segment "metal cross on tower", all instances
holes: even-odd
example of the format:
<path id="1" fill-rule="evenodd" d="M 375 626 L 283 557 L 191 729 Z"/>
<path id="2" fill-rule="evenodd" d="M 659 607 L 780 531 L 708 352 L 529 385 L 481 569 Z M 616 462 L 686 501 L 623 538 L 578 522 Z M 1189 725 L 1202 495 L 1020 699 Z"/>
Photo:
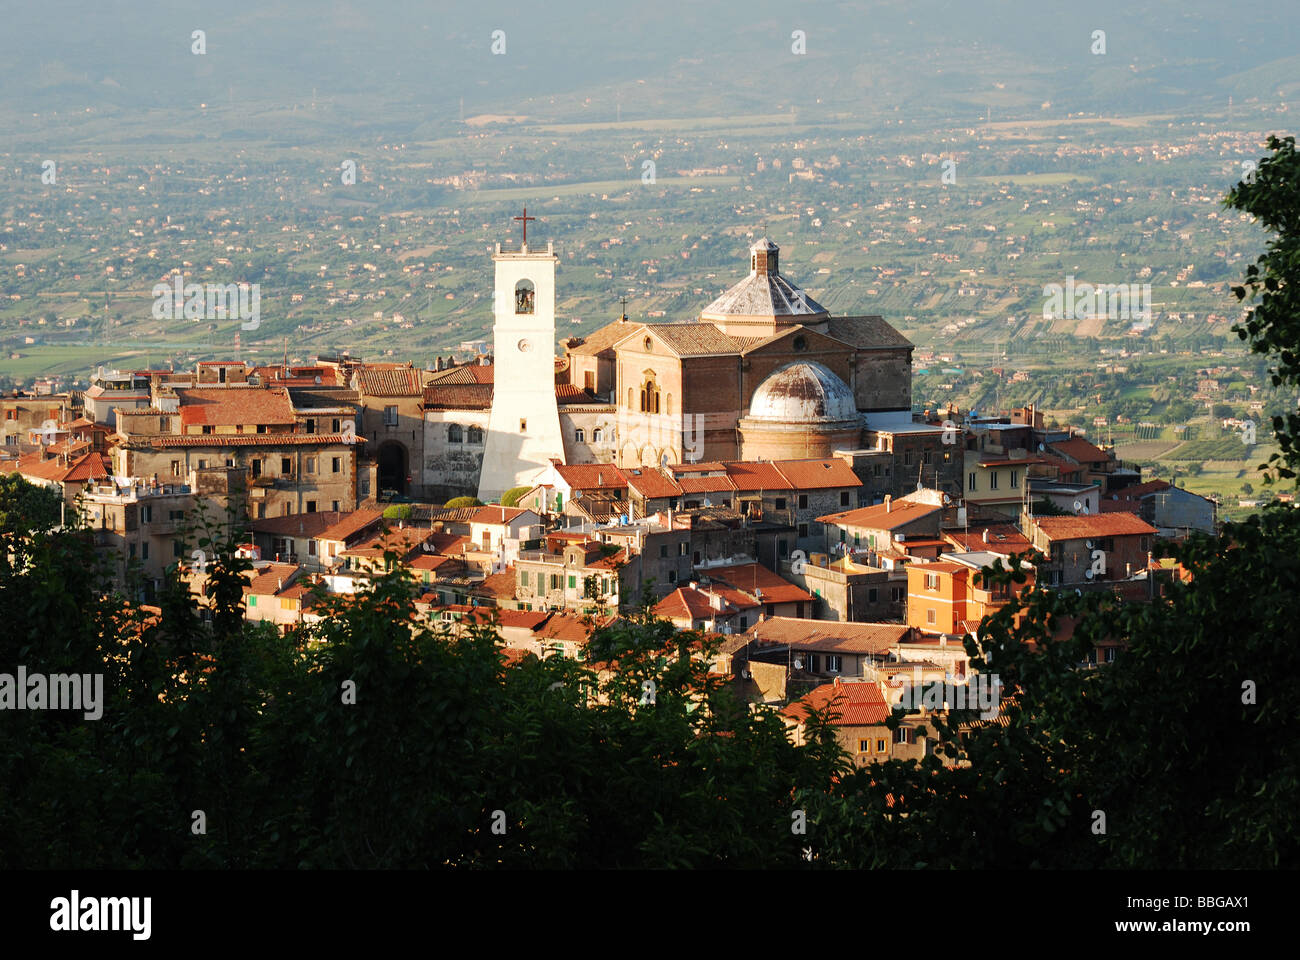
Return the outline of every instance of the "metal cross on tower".
<path id="1" fill-rule="evenodd" d="M 530 221 L 535 221 L 537 217 L 531 217 L 527 215 L 526 204 L 523 209 L 523 215 L 512 218 L 515 220 L 523 222 L 523 243 L 527 244 L 527 223 Z"/>

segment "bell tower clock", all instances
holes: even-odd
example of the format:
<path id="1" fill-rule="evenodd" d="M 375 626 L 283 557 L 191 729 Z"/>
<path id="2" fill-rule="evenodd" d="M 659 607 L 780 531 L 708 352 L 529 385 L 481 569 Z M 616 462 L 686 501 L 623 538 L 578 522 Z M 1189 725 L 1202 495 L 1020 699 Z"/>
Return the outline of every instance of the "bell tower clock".
<path id="1" fill-rule="evenodd" d="M 527 240 L 527 223 L 536 219 L 528 216 L 525 207 L 523 216 L 514 218 L 523 222 L 523 239 L 517 250 L 504 250 L 499 242 L 493 257 L 495 268 L 493 348 L 493 396 L 477 498 L 486 502 L 499 498 L 508 489 L 532 482 L 556 458 L 563 460 L 564 454 L 555 390 L 555 281 L 558 259 L 550 242 L 544 252 L 531 252 Z"/>

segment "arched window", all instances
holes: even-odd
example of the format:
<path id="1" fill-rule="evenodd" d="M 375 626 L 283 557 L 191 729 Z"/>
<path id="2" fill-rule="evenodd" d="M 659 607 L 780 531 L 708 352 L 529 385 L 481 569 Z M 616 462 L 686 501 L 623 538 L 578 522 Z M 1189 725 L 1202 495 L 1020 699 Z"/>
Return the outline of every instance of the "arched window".
<path id="1" fill-rule="evenodd" d="M 601 428 L 598 427 L 593 430 L 592 440 L 593 444 L 599 444 L 603 442 L 603 434 Z"/>
<path id="2" fill-rule="evenodd" d="M 585 431 L 581 428 L 576 428 L 574 434 L 575 443 L 585 443 Z"/>
<path id="3" fill-rule="evenodd" d="M 515 289 L 515 314 L 533 314 L 535 309 L 535 290 L 532 281 L 525 279 L 518 282 Z"/>
<path id="4" fill-rule="evenodd" d="M 640 411 L 646 413 L 659 413 L 660 407 L 660 400 L 659 389 L 651 373 L 645 381 L 641 389 L 640 398 Z"/>
<path id="5" fill-rule="evenodd" d="M 476 426 L 470 426 L 467 430 L 467 442 L 471 444 L 483 444 L 483 428 Z"/>
<path id="6" fill-rule="evenodd" d="M 458 424 L 448 424 L 448 442 L 458 444 L 463 442 L 462 427 Z"/>
<path id="7" fill-rule="evenodd" d="M 629 387 L 627 394 L 627 406 L 630 410 L 633 406 L 633 399 L 634 395 L 633 388 Z"/>

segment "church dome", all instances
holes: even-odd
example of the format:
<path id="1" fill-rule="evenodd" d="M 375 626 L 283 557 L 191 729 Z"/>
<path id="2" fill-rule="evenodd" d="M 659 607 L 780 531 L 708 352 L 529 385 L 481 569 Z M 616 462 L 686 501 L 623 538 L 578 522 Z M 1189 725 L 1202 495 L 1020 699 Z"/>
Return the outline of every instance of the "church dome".
<path id="1" fill-rule="evenodd" d="M 826 366 L 814 361 L 797 361 L 778 368 L 758 388 L 753 395 L 748 414 L 750 420 L 815 423 L 855 421 L 860 420 L 852 390 Z"/>
<path id="2" fill-rule="evenodd" d="M 725 322 L 730 318 L 763 318 L 771 322 L 809 322 L 829 316 L 826 309 L 779 273 L 779 247 L 767 237 L 763 237 L 750 246 L 751 268 L 750 275 L 730 288 L 701 311 L 701 319 Z"/>

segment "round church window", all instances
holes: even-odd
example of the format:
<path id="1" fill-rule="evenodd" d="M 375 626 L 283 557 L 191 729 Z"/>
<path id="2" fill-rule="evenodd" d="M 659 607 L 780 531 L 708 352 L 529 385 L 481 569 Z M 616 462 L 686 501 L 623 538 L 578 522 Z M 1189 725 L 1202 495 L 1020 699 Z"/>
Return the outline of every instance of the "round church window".
<path id="1" fill-rule="evenodd" d="M 807 350 L 807 346 L 808 346 L 806 337 L 802 335 L 797 335 L 793 340 L 792 345 L 794 350 L 801 352 Z"/>

